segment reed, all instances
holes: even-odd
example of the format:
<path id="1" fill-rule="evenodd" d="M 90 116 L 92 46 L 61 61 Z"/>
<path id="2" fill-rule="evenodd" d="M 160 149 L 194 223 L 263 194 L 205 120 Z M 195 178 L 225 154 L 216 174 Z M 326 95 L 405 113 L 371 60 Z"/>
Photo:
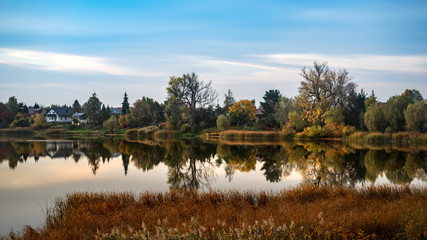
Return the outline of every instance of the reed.
<path id="1" fill-rule="evenodd" d="M 219 137 L 220 141 L 235 141 L 242 142 L 246 141 L 251 142 L 277 142 L 293 138 L 293 135 L 282 132 L 270 131 L 248 131 L 230 130 L 226 130 L 228 131 L 224 131 L 220 132 Z"/>
<path id="2" fill-rule="evenodd" d="M 193 239 L 348 239 L 419 239 L 427 237 L 427 189 L 391 186 L 366 187 L 359 189 L 303 186 L 277 193 L 265 192 L 241 192 L 231 191 L 191 192 L 175 191 L 160 193 L 149 193 L 135 194 L 127 192 L 123 193 L 76 193 L 68 194 L 65 199 L 58 199 L 47 215 L 45 225 L 39 229 L 27 227 L 21 232 L 10 234 L 10 238 L 19 239 Z"/>

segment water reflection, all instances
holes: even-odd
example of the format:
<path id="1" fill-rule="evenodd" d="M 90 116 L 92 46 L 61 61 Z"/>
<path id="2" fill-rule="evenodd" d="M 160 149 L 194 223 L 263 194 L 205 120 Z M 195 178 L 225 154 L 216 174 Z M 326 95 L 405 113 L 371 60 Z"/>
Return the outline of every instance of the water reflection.
<path id="1" fill-rule="evenodd" d="M 259 162 L 266 181 L 271 182 L 279 182 L 285 179 L 294 171 L 300 172 L 304 183 L 319 185 L 345 185 L 354 186 L 359 183 L 374 182 L 380 177 L 386 177 L 391 183 L 400 184 L 410 183 L 415 179 L 420 181 L 427 182 L 426 172 L 427 168 L 427 151 L 421 148 L 415 149 L 401 149 L 353 146 L 340 142 L 287 142 L 280 145 L 264 146 L 233 145 L 206 143 L 195 141 L 157 142 L 150 141 L 136 142 L 108 139 L 110 140 L 64 141 L 0 141 L 0 165 L 7 161 L 10 169 L 14 169 L 32 159 L 36 162 L 41 157 L 47 157 L 53 159 L 65 159 L 72 158 L 76 163 L 85 158 L 94 176 L 103 164 L 121 159 L 125 176 L 131 163 L 143 172 L 151 171 L 162 162 L 168 168 L 167 181 L 171 189 L 181 189 L 185 190 L 207 188 L 215 181 L 217 169 L 223 169 L 227 178 L 231 182 L 236 171 L 241 172 L 249 172 L 254 171 Z"/>

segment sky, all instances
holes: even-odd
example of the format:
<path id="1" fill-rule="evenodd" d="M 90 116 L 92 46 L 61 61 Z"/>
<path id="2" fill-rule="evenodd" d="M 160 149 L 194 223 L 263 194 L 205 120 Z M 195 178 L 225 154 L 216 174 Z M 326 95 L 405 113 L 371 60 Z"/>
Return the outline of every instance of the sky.
<path id="1" fill-rule="evenodd" d="M 128 94 L 130 104 L 144 96 L 163 102 L 167 96 L 166 88 L 170 77 L 195 72 L 203 82 L 212 81 L 212 86 L 218 94 L 218 101 L 221 105 L 227 90 L 231 90 L 236 100 L 255 99 L 259 103 L 267 90 L 277 89 L 287 97 L 296 97 L 302 78 L 299 74 L 304 66 L 310 67 L 315 62 L 327 62 L 332 70 L 346 69 L 360 90 L 369 93 L 373 90 L 380 101 L 385 101 L 391 96 L 401 94 L 406 89 L 417 89 L 427 99 L 427 1 L 364 1 L 324 1 L 308 0 L 294 1 L 272 0 L 254 1 L 232 0 L 147 1 L 75 0 L 71 1 L 53 0 L 0 0 L 0 102 L 7 102 L 11 95 L 30 106 L 36 102 L 45 106 L 53 104 L 72 105 L 76 98 L 82 105 L 95 92 L 104 104 L 117 107 L 122 104 L 124 92 Z"/>

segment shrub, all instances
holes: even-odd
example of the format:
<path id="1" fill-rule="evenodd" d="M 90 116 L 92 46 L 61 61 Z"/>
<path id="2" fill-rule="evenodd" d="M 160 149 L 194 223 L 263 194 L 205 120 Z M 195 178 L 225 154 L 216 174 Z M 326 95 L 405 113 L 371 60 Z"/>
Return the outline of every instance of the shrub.
<path id="1" fill-rule="evenodd" d="M 220 130 L 227 130 L 230 126 L 230 122 L 228 118 L 224 115 L 219 115 L 216 122 L 217 126 Z"/>

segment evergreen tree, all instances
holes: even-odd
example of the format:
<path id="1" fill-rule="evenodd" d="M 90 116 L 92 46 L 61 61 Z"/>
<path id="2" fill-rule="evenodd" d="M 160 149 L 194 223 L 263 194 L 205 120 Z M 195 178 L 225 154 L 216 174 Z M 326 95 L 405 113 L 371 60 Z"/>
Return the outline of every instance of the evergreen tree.
<path id="1" fill-rule="evenodd" d="M 100 100 L 97 98 L 96 93 L 93 93 L 93 94 L 84 105 L 84 108 L 89 121 L 91 124 L 98 125 L 100 122 L 100 113 L 102 104 Z"/>
<path id="2" fill-rule="evenodd" d="M 79 100 L 75 100 L 72 106 L 72 111 L 73 113 L 78 112 L 82 112 L 82 108 L 79 102 L 77 101 Z"/>
<path id="3" fill-rule="evenodd" d="M 125 91 L 124 98 L 122 104 L 122 115 L 124 115 L 128 113 L 129 113 L 129 104 L 127 94 Z"/>

